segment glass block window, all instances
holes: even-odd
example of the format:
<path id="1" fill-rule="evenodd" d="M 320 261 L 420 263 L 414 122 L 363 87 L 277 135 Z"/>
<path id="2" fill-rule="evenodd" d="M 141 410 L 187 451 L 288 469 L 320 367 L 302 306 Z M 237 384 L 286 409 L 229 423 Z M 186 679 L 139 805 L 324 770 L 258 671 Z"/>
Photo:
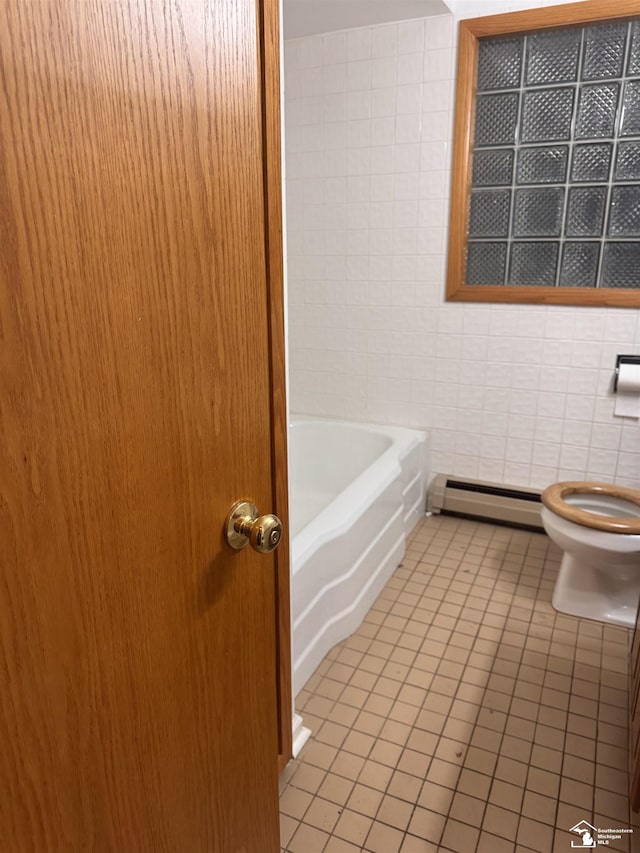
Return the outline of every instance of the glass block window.
<path id="1" fill-rule="evenodd" d="M 464 284 L 627 289 L 640 289 L 640 20 L 612 21 L 521 35 L 482 36 L 479 40 L 471 182 L 467 211 L 468 228 Z"/>

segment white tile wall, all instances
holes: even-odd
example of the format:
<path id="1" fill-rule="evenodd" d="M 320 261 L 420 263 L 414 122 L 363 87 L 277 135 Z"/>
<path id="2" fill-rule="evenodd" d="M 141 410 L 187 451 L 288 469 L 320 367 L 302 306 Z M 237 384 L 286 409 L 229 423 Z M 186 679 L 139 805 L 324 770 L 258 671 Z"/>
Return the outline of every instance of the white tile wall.
<path id="1" fill-rule="evenodd" d="M 617 353 L 640 352 L 640 310 L 446 303 L 444 295 L 455 59 L 455 21 L 450 15 L 291 40 L 285 44 L 285 68 L 289 297 L 290 387 L 292 411 L 429 428 L 432 435 L 433 471 L 536 487 L 561 479 L 605 479 L 640 487 L 640 426 L 637 420 L 614 418 L 610 386 Z"/>

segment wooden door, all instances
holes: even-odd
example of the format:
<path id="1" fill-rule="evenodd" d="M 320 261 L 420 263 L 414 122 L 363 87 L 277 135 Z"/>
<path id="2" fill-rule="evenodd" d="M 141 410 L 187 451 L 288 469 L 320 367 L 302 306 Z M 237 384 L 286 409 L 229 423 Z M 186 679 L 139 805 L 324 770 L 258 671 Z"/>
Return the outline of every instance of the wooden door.
<path id="1" fill-rule="evenodd" d="M 264 853 L 277 849 L 278 653 L 277 607 L 286 604 L 286 558 L 231 551 L 223 544 L 222 527 L 228 508 L 238 498 L 251 498 L 263 512 L 286 513 L 277 151 L 277 4 L 268 0 L 0 0 L 0 852 L 61 851 Z M 287 665 L 282 653 L 281 697 L 286 695 Z"/>
<path id="2" fill-rule="evenodd" d="M 640 607 L 631 639 L 629 677 L 629 759 L 630 781 L 630 805 L 633 812 L 640 812 Z"/>

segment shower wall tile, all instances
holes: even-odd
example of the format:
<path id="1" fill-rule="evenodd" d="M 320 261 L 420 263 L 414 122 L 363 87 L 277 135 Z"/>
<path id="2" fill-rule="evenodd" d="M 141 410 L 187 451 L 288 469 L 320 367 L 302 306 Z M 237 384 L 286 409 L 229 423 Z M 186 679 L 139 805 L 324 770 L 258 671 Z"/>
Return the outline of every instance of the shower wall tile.
<path id="1" fill-rule="evenodd" d="M 640 487 L 640 423 L 613 417 L 612 375 L 617 353 L 640 352 L 640 310 L 551 306 L 448 303 L 444 302 L 457 24 L 451 14 L 431 18 L 339 32 L 285 43 L 285 128 L 291 409 L 295 412 L 428 428 L 432 438 L 432 471 L 540 487 L 558 479 L 605 478 Z M 558 259 L 558 274 L 570 286 L 601 262 L 607 275 L 623 280 L 636 274 L 640 260 L 627 251 L 623 231 L 635 230 L 634 201 L 625 197 L 613 222 L 617 242 L 613 253 L 604 258 L 580 229 Z M 585 143 L 578 162 L 564 163 L 561 141 L 547 144 L 551 167 L 578 171 L 584 188 L 608 181 L 610 159 L 624 181 L 635 164 L 636 143 L 631 139 L 613 159 L 609 142 Z M 482 237 L 472 245 L 474 274 L 479 282 L 508 260 L 505 245 L 496 237 Z M 547 64 L 541 43 L 531 73 L 566 76 L 573 63 L 571 44 L 561 70 Z M 598 95 L 607 94 L 606 68 L 601 78 L 592 64 L 589 73 Z M 637 92 L 632 89 L 624 95 L 630 105 L 629 134 L 635 128 Z M 484 169 L 499 170 L 501 162 L 487 148 Z M 602 121 L 595 96 L 584 121 Z M 483 14 L 505 9 L 498 0 L 483 4 Z M 640 68 L 640 49 L 633 48 L 627 60 Z M 617 62 L 615 36 L 612 32 L 612 62 Z"/>

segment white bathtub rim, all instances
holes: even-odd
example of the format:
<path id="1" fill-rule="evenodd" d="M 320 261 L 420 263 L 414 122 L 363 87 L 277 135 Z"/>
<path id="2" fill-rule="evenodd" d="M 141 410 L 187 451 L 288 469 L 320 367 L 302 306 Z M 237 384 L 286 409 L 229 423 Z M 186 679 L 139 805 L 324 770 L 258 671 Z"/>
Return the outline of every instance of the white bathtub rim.
<path id="1" fill-rule="evenodd" d="M 364 421 L 359 421 L 341 420 L 333 418 L 310 415 L 291 413 L 290 416 L 289 427 L 293 426 L 298 423 L 317 423 L 327 425 L 335 425 L 353 428 L 360 431 L 377 433 L 392 437 L 394 440 L 419 436 L 419 441 L 425 441 L 428 437 L 428 431 L 422 429 L 395 425 L 377 424 Z"/>
<path id="2" fill-rule="evenodd" d="M 403 510 L 400 506 L 395 513 L 390 517 L 384 527 L 380 529 L 378 538 L 369 544 L 367 548 L 362 552 L 359 558 L 347 572 L 337 577 L 322 587 L 305 607 L 295 620 L 291 626 L 295 631 L 316 605 L 320 602 L 323 597 L 339 586 L 348 583 L 358 571 L 362 563 L 369 555 L 372 550 L 378 544 L 378 539 L 383 537 L 387 530 L 399 521 L 403 521 Z M 339 615 L 329 621 L 335 621 Z"/>
<path id="3" fill-rule="evenodd" d="M 353 523 L 395 479 L 402 476 L 402 460 L 416 448 L 422 445 L 428 439 L 424 431 L 392 426 L 371 425 L 357 422 L 339 421 L 308 416 L 297 415 L 292 418 L 292 423 L 301 422 L 345 425 L 363 431 L 374 431 L 392 438 L 392 445 L 343 490 L 310 522 L 291 539 L 291 554 L 292 576 L 323 545 L 347 531 Z M 364 493 L 367 500 L 361 500 Z"/>
<path id="4" fill-rule="evenodd" d="M 326 543 L 348 531 L 367 509 L 374 503 L 376 498 L 400 476 L 401 468 L 397 461 L 397 451 L 393 445 L 385 454 L 392 452 L 389 458 L 382 457 L 365 471 L 335 498 L 330 505 L 323 510 L 292 539 L 291 550 L 292 573 L 295 577 L 297 569 L 313 556 L 316 551 Z M 366 500 L 361 499 L 365 488 Z M 315 532 L 318 527 L 323 531 L 319 534 Z M 368 481 L 372 486 L 367 489 Z M 381 470 L 384 466 L 384 477 Z"/>
<path id="5" fill-rule="evenodd" d="M 395 516 L 397 510 L 403 502 L 399 480 L 396 476 L 374 499 L 367 507 L 364 496 L 360 496 L 361 507 L 366 507 L 360 515 L 353 519 L 353 525 L 342 534 L 329 539 L 302 564 L 293 578 L 291 597 L 292 615 L 296 615 L 330 582 L 350 569 L 373 544 L 380 541 L 386 534 L 390 517 Z M 329 601 L 325 597 L 322 602 Z M 335 522 L 335 516 L 331 520 Z"/>

